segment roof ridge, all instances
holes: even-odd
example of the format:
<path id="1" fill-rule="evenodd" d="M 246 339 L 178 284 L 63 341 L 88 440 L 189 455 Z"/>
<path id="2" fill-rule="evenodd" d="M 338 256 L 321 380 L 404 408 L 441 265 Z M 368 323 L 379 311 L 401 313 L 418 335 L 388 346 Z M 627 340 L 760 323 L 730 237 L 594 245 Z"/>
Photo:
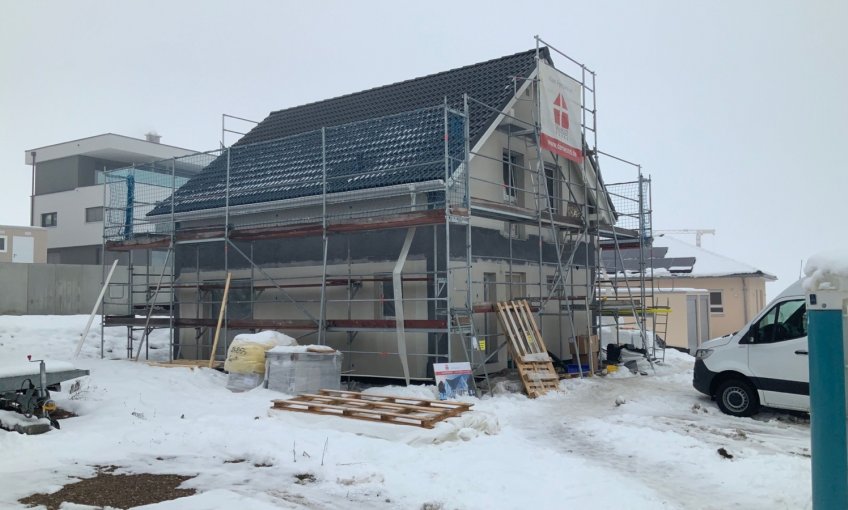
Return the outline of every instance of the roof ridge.
<path id="1" fill-rule="evenodd" d="M 430 78 L 479 66 L 493 63 L 537 52 L 535 47 L 534 49 L 518 52 L 513 54 L 462 66 L 430 74 L 420 76 L 413 78 L 382 85 L 312 102 L 300 104 L 270 112 L 266 118 L 268 118 L 282 112 L 332 101 L 344 98 L 353 97 L 359 95 L 424 79 Z M 539 47 L 540 56 L 547 57 L 550 61 L 550 55 L 547 46 Z"/>

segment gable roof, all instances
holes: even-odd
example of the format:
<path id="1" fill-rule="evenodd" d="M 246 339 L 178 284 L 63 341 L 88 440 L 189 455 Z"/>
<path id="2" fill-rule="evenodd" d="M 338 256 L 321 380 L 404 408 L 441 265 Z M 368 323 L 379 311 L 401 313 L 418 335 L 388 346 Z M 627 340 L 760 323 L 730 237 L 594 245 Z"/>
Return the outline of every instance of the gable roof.
<path id="1" fill-rule="evenodd" d="M 490 107 L 469 102 L 469 140 L 472 147 L 510 102 L 518 86 L 536 70 L 536 49 L 484 62 L 335 98 L 273 112 L 230 148 L 229 205 L 244 205 L 311 196 L 321 194 L 323 166 L 326 162 L 329 193 L 350 191 L 443 179 L 445 174 L 445 112 L 443 106 L 446 99 L 450 108 L 463 109 L 463 93 Z M 176 191 L 173 211 L 177 213 L 224 207 L 227 178 L 227 155 L 224 153 Z M 449 152 L 459 161 L 463 160 L 462 133 L 465 125 L 462 116 L 448 114 L 448 132 L 460 136 L 449 136 Z M 151 210 L 150 215 L 171 213 L 170 197 Z M 540 48 L 540 58 L 551 61 L 547 48 Z M 323 144 L 321 128 L 325 128 Z"/>
<path id="2" fill-rule="evenodd" d="M 500 111 L 506 107 L 518 86 L 535 71 L 536 49 L 438 73 L 316 102 L 272 112 L 234 145 L 241 145 L 276 139 L 319 129 L 441 105 L 447 100 L 450 107 L 459 110 L 463 109 L 463 94 L 467 93 L 472 98 Z M 470 126 L 470 143 L 472 148 L 496 117 L 498 112 L 489 112 L 485 107 L 473 103 L 469 105 L 472 122 Z M 547 47 L 539 49 L 540 58 L 550 62 L 550 55 Z"/>
<path id="3" fill-rule="evenodd" d="M 654 237 L 652 246 L 647 253 L 646 264 L 653 268 L 655 277 L 669 276 L 694 278 L 701 277 L 758 276 L 770 281 L 776 280 L 775 276 L 749 265 L 665 235 Z M 639 248 L 621 250 L 621 257 L 624 263 L 624 269 L 629 272 L 639 272 Z M 606 250 L 603 254 L 603 262 L 607 271 L 621 271 L 621 261 L 617 261 L 614 253 Z"/>

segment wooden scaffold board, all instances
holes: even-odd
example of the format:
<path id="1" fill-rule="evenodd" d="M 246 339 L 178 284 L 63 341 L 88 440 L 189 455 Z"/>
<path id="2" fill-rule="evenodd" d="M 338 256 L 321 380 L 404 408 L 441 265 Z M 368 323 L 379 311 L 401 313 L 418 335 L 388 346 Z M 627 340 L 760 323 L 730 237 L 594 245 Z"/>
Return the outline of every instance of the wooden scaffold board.
<path id="1" fill-rule="evenodd" d="M 362 420 L 432 428 L 438 422 L 450 417 L 457 416 L 470 409 L 473 404 L 449 401 L 430 400 L 388 396 L 368 395 L 357 392 L 322 389 L 318 394 L 303 394 L 288 400 L 274 400 L 272 409 L 337 416 Z"/>
<path id="2" fill-rule="evenodd" d="M 558 388 L 559 378 L 548 354 L 547 349 L 529 306 L 526 300 L 520 300 L 496 303 L 500 323 L 507 338 L 510 350 L 525 389 L 529 397 L 535 398 Z"/>

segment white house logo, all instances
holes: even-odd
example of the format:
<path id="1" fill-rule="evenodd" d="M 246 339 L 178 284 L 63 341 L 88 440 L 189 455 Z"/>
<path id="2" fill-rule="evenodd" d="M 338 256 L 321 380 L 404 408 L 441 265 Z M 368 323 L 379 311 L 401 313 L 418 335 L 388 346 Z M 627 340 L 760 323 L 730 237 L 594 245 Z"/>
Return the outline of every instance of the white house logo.
<path id="1" fill-rule="evenodd" d="M 553 104 L 554 121 L 557 126 L 567 130 L 569 127 L 569 119 L 566 101 L 561 94 L 558 94 Z"/>

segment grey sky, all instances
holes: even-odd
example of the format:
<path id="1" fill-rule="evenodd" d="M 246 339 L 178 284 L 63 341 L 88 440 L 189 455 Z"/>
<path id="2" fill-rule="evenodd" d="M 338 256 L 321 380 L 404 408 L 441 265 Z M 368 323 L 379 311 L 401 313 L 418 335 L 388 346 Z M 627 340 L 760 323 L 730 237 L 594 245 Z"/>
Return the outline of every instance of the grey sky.
<path id="1" fill-rule="evenodd" d="M 107 132 L 139 137 L 151 129 L 161 133 L 163 143 L 204 151 L 218 147 L 221 112 L 261 120 L 271 111 L 532 49 L 536 33 L 598 73 L 598 140 L 600 149 L 640 163 L 654 179 L 654 225 L 656 229 L 715 228 L 718 235 L 705 237 L 703 247 L 778 275 L 781 281 L 769 287 L 770 296 L 796 278 L 801 260 L 822 249 L 848 248 L 843 222 L 848 178 L 841 155 L 848 128 L 848 2 L 822 0 L 803 2 L 437 2 L 169 2 L 6 2 L 0 22 L 0 164 L 4 177 L 0 192 L 0 224 L 26 224 L 29 220 L 30 169 L 23 164 L 26 149 Z M 602 170 L 608 182 L 634 178 L 617 169 Z"/>

